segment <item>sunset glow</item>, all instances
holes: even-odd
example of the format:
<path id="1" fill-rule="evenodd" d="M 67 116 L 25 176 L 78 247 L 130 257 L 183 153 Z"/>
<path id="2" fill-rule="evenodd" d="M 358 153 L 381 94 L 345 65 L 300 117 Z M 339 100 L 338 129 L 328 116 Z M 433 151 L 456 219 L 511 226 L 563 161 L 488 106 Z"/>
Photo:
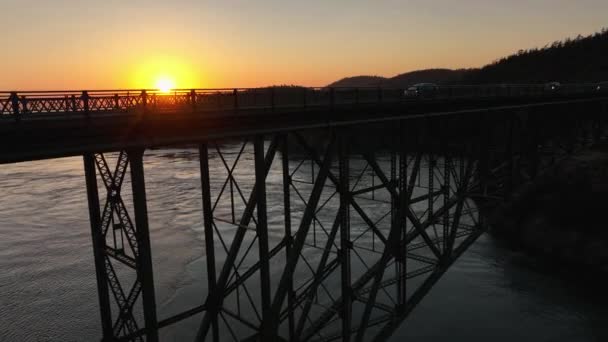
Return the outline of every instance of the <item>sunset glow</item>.
<path id="1" fill-rule="evenodd" d="M 120 2 L 115 0 L 97 2 L 65 0 L 50 1 L 34 0 L 7 0 L 0 3 L 0 25 L 9 33 L 5 36 L 3 57 L 0 66 L 0 90 L 112 88 L 154 89 L 161 77 L 170 78 L 174 88 L 261 87 L 274 84 L 294 84 L 312 86 L 323 86 L 347 76 L 364 75 L 394 76 L 409 71 L 427 68 L 465 68 L 478 67 L 522 49 L 541 47 L 556 40 L 597 31 L 607 24 L 608 0 L 538 0 L 532 1 L 464 0 L 456 4 L 452 1 L 333 1 L 287 2 L 275 0 L 214 2 L 178 0 L 174 2 L 157 0 Z M 32 22 L 22 29 L 22 17 L 13 13 L 26 13 Z M 471 21 L 471 13 L 475 13 L 476 19 Z M 43 58 L 38 51 L 46 51 Z"/>

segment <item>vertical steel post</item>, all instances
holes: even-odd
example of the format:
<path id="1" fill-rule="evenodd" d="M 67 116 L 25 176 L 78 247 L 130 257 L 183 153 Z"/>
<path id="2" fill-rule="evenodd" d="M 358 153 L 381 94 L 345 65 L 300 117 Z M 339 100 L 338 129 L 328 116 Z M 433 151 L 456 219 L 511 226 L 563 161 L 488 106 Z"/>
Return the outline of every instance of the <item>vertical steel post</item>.
<path id="1" fill-rule="evenodd" d="M 391 135 L 390 144 L 391 142 L 390 151 L 390 182 L 389 186 L 394 187 L 392 186 L 398 185 L 397 180 L 397 155 L 398 145 L 397 141 L 398 131 L 397 132 L 398 127 L 394 127 L 388 131 Z M 398 210 L 399 206 L 399 202 L 396 197 L 391 195 L 390 200 L 391 208 L 390 213 L 391 221 L 391 230 L 395 230 L 395 227 L 400 227 L 399 222 L 399 214 Z M 399 266 L 397 262 L 395 262 L 395 269 L 397 275 L 399 271 Z M 398 251 L 394 250 L 395 255 L 397 255 Z M 399 239 L 401 238 L 399 235 Z M 398 280 L 398 274 L 397 277 Z"/>
<path id="2" fill-rule="evenodd" d="M 90 117 L 89 96 L 88 92 L 87 91 L 83 91 L 81 96 L 83 103 L 83 108 L 85 116 L 88 118 Z"/>
<path id="3" fill-rule="evenodd" d="M 505 154 L 505 159 L 507 162 L 507 173 L 505 183 L 505 197 L 510 198 L 513 189 L 514 179 L 513 140 L 514 126 L 514 117 L 511 113 L 507 113 L 507 132 Z"/>
<path id="4" fill-rule="evenodd" d="M 147 94 L 146 90 L 142 90 L 141 93 L 141 99 L 143 111 L 144 115 L 145 114 L 147 113 L 147 109 L 148 101 Z"/>
<path id="5" fill-rule="evenodd" d="M 153 276 L 153 270 L 148 222 L 147 207 L 143 162 L 143 149 L 129 151 L 128 154 L 130 165 L 134 208 L 137 237 L 139 252 L 137 263 L 138 268 L 137 272 L 142 284 L 142 295 L 147 341 L 158 341 L 158 327 Z"/>
<path id="6" fill-rule="evenodd" d="M 339 155 L 340 207 L 341 214 L 340 233 L 340 249 L 339 256 L 341 268 L 341 283 L 343 302 L 341 310 L 342 324 L 342 341 L 350 341 L 350 337 L 352 320 L 351 266 L 350 259 L 350 250 L 351 246 L 350 235 L 350 216 L 349 212 L 350 202 L 349 171 L 349 164 L 348 133 L 346 129 L 338 131 L 339 137 Z"/>
<path id="7" fill-rule="evenodd" d="M 540 142 L 540 124 L 539 111 L 530 111 L 530 137 L 529 148 L 530 168 L 529 172 L 532 179 L 535 179 L 537 175 L 540 161 L 540 154 L 538 149 Z"/>
<path id="8" fill-rule="evenodd" d="M 239 108 L 238 95 L 238 91 L 237 89 L 233 89 L 233 94 L 234 100 L 233 98 L 234 103 L 233 104 L 235 112 L 236 110 L 237 112 Z"/>
<path id="9" fill-rule="evenodd" d="M 18 96 L 16 92 L 12 92 L 10 96 L 11 100 L 12 110 L 14 117 L 16 121 L 20 121 L 20 117 L 19 100 Z"/>
<path id="10" fill-rule="evenodd" d="M 486 196 L 488 187 L 489 166 L 490 144 L 490 128 L 487 124 L 488 120 L 486 119 L 490 112 L 481 112 L 478 122 L 478 138 L 479 136 L 478 146 L 479 150 L 478 150 L 480 187 L 481 194 Z"/>
<path id="11" fill-rule="evenodd" d="M 201 176 L 202 200 L 206 259 L 208 283 L 208 298 L 207 302 L 208 310 L 214 312 L 211 319 L 213 342 L 219 341 L 219 330 L 217 316 L 218 307 L 213 307 L 214 302 L 208 299 L 221 294 L 216 294 L 216 277 L 215 260 L 214 237 L 214 228 L 210 184 L 210 178 L 208 156 L 208 148 L 207 143 L 203 143 L 199 147 L 200 170 Z"/>
<path id="12" fill-rule="evenodd" d="M 190 94 L 190 98 L 192 110 L 194 112 L 196 111 L 196 107 L 197 103 L 196 98 L 196 91 L 193 89 L 191 89 Z"/>
<path id="13" fill-rule="evenodd" d="M 426 138 L 428 139 L 427 143 L 431 146 L 429 146 L 428 161 L 429 159 L 428 168 L 428 204 L 427 202 L 428 210 L 428 219 L 432 226 L 435 227 L 435 222 L 432 221 L 434 210 L 434 198 L 433 194 L 434 188 L 434 170 L 436 162 L 434 153 L 433 142 L 431 136 L 434 126 L 431 118 L 428 118 L 428 135 Z"/>
<path id="14" fill-rule="evenodd" d="M 21 103 L 21 113 L 27 113 L 28 111 L 28 100 L 26 96 L 24 95 L 22 95 L 19 99 Z"/>
<path id="15" fill-rule="evenodd" d="M 450 185 L 451 177 L 451 158 L 449 149 L 448 134 L 449 126 L 445 123 L 442 127 L 441 141 L 443 158 L 444 158 L 443 187 L 443 205 L 445 209 L 443 219 L 443 234 L 442 238 L 443 244 L 443 255 L 446 259 L 449 256 L 448 249 L 449 221 L 450 213 L 449 206 L 449 202 L 451 183 Z"/>
<path id="16" fill-rule="evenodd" d="M 102 325 L 103 341 L 113 341 L 114 338 L 112 326 L 112 319 L 108 283 L 105 265 L 105 238 L 103 234 L 101 223 L 99 196 L 96 176 L 95 161 L 93 154 L 88 153 L 83 156 L 89 211 L 94 259 L 96 273 L 97 287 L 101 321 Z"/>
<path id="17" fill-rule="evenodd" d="M 396 263 L 398 268 L 397 277 L 397 312 L 405 311 L 406 301 L 406 285 L 407 263 L 407 246 L 405 243 L 405 239 L 407 231 L 407 223 L 406 212 L 409 208 L 409 200 L 411 196 L 408 192 L 408 181 L 407 176 L 408 172 L 407 159 L 407 139 L 408 135 L 407 128 L 404 121 L 400 121 L 399 126 L 399 135 L 397 143 L 397 147 L 399 151 L 398 182 L 399 200 L 397 211 L 396 224 L 400 225 L 399 230 L 399 254 Z"/>
<path id="18" fill-rule="evenodd" d="M 269 341 L 273 339 L 273 331 L 271 304 L 271 291 L 269 261 L 269 250 L 267 218 L 266 191 L 266 171 L 264 149 L 264 138 L 261 134 L 254 138 L 255 187 L 257 202 L 257 219 L 256 231 L 258 239 L 258 247 L 260 263 L 260 276 L 262 312 L 261 334 L 262 340 Z"/>
<path id="19" fill-rule="evenodd" d="M 114 94 L 114 104 L 115 110 L 118 110 L 120 108 L 119 101 L 119 96 L 118 94 Z"/>
<path id="20" fill-rule="evenodd" d="M 282 154 L 283 191 L 284 207 L 284 218 L 286 246 L 286 263 L 288 262 L 292 254 L 291 249 L 293 240 L 291 230 L 291 210 L 290 191 L 291 179 L 289 167 L 289 156 L 288 135 L 284 134 L 282 138 L 281 150 Z M 292 341 L 295 339 L 294 301 L 293 278 L 289 279 L 287 294 L 288 308 L 288 318 L 289 340 Z"/>

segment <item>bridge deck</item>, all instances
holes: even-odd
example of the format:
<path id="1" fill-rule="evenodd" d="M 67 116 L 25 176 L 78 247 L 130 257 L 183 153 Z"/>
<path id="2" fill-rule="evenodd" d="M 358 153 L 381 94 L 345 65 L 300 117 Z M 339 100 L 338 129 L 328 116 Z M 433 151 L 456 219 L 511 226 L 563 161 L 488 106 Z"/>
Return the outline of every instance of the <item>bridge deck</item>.
<path id="1" fill-rule="evenodd" d="M 270 104 L 265 101 L 238 103 L 234 100 L 231 106 L 208 106 L 203 103 L 193 106 L 188 103 L 188 93 L 181 99 L 172 95 L 157 95 L 146 107 L 140 104 L 150 97 L 143 95 L 117 98 L 115 108 L 103 102 L 109 97 L 99 97 L 94 108 L 81 104 L 74 104 L 74 110 L 70 110 L 70 96 L 41 96 L 19 101 L 12 100 L 14 108 L 18 108 L 18 113 L 8 114 L 10 98 L 4 100 L 3 114 L 0 118 L 0 163 L 5 163 L 77 155 L 87 152 L 102 151 L 114 151 L 132 147 L 150 147 L 194 143 L 206 140 L 241 136 L 269 132 L 401 119 L 421 115 L 458 113 L 500 110 L 521 106 L 535 106 L 563 101 L 579 101 L 594 100 L 606 94 L 592 91 L 588 92 L 571 92 L 549 93 L 535 92 L 527 94 L 517 93 L 510 96 L 484 93 L 467 96 L 437 96 L 433 98 L 407 98 L 398 93 L 376 99 L 368 97 L 366 102 L 357 97 L 344 97 L 339 100 L 298 103 L 290 98 Z M 129 100 L 130 105 L 120 105 L 122 100 L 137 98 L 141 100 Z M 163 96 L 171 97 L 171 101 L 161 100 Z"/>

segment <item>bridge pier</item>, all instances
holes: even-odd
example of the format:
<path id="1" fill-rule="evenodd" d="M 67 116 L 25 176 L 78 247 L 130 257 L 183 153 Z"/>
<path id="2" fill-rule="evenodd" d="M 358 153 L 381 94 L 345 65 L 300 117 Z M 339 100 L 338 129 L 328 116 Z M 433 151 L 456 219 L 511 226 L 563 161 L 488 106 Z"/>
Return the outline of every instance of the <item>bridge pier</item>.
<path id="1" fill-rule="evenodd" d="M 101 226 L 100 215 L 100 207 L 96 172 L 95 167 L 95 158 L 91 153 L 83 155 L 85 173 L 91 230 L 93 253 L 96 273 L 97 291 L 100 309 L 100 313 L 102 332 L 102 341 L 110 341 L 114 340 L 110 302 L 110 296 L 108 286 L 108 278 L 105 272 L 105 237 Z"/>
<path id="2" fill-rule="evenodd" d="M 141 280 L 144 316 L 147 342 L 157 342 L 159 338 L 154 285 L 153 276 L 153 270 L 151 254 L 150 236 L 148 223 L 147 206 L 143 161 L 143 149 L 131 150 L 128 153 L 131 171 L 131 179 L 135 217 L 137 242 L 139 250 L 137 261 L 137 277 Z"/>
<path id="3" fill-rule="evenodd" d="M 206 301 L 207 311 L 213 313 L 211 319 L 212 341 L 216 342 L 219 341 L 219 328 L 217 316 L 218 309 L 213 300 L 209 300 L 218 295 L 217 290 L 216 278 L 215 257 L 214 228 L 214 221 L 213 217 L 210 184 L 208 143 L 202 143 L 199 147 L 199 155 L 201 179 L 203 220 L 205 241 L 205 249 L 208 284 L 208 292 L 210 295 Z"/>
<path id="4" fill-rule="evenodd" d="M 158 341 L 158 329 L 149 233 L 143 164 L 143 149 L 140 150 L 121 151 L 118 156 L 114 172 L 112 172 L 104 155 L 100 153 L 88 153 L 84 155 L 84 163 L 93 245 L 103 338 L 104 341 L 112 341 L 124 338 L 143 342 L 142 336 L 146 336 L 146 341 Z M 122 185 L 130 163 L 135 225 L 131 219 L 121 195 Z M 97 168 L 107 192 L 106 201 L 101 215 L 97 183 Z M 141 294 L 145 329 L 139 329 L 139 324 L 133 313 L 133 309 Z M 124 268 L 135 270 L 135 275 L 123 280 L 116 268 Z M 110 301 L 110 292 L 118 311 L 113 316 Z M 127 291 L 122 284 L 132 282 L 131 288 Z"/>

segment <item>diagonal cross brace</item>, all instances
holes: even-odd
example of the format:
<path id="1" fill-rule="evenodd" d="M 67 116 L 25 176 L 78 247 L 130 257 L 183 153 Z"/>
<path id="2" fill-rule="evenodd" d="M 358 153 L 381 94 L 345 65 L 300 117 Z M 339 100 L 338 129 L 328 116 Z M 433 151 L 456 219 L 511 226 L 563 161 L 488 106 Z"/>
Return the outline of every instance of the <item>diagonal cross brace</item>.
<path id="1" fill-rule="evenodd" d="M 327 147 L 324 159 L 312 190 L 308 203 L 306 207 L 294 240 L 292 247 L 292 253 L 289 258 L 279 283 L 272 305 L 272 311 L 275 318 L 279 317 L 281 308 L 287 293 L 289 282 L 292 277 L 305 241 L 324 187 L 332 161 L 335 138 L 333 135 L 331 140 Z M 276 319 L 273 319 L 274 331 L 278 327 L 278 323 Z"/>
<path id="2" fill-rule="evenodd" d="M 204 341 L 213 318 L 217 316 L 224 299 L 228 280 L 247 230 L 246 228 L 250 222 L 257 204 L 256 190 L 254 186 L 251 192 L 249 200 L 242 216 L 229 251 L 216 284 L 215 293 L 208 293 L 207 304 L 209 310 L 206 311 L 200 326 L 196 337 L 196 341 Z M 269 172 L 277 150 L 278 141 L 277 137 L 274 137 L 267 151 L 265 161 L 265 176 L 267 177 Z"/>

